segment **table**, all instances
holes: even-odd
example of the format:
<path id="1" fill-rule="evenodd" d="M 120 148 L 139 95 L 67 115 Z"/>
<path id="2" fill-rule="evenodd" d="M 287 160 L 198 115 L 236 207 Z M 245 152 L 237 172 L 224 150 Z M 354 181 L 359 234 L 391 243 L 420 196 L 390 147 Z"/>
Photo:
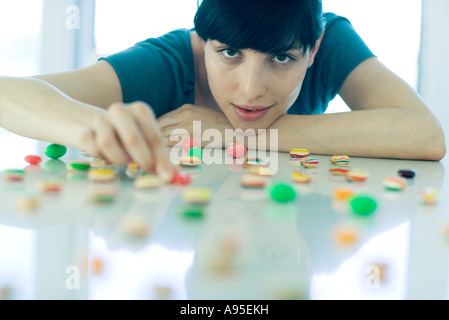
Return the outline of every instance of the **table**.
<path id="1" fill-rule="evenodd" d="M 293 202 L 279 203 L 272 201 L 264 190 L 242 188 L 240 178 L 248 169 L 230 158 L 223 150 L 204 151 L 204 164 L 189 171 L 193 178 L 191 186 L 165 185 L 157 190 L 148 191 L 135 190 L 133 180 L 121 171 L 119 179 L 111 184 L 120 191 L 114 203 L 97 205 L 90 202 L 89 189 L 94 183 L 86 179 L 70 180 L 64 168 L 68 160 L 81 158 L 81 151 L 70 149 L 61 159 L 51 160 L 43 154 L 49 144 L 9 134 L 0 134 L 0 142 L 3 148 L 0 170 L 25 168 L 24 156 L 35 153 L 43 157 L 39 172 L 27 172 L 24 181 L 18 183 L 0 182 L 0 298 L 18 300 L 61 299 L 159 299 L 185 300 L 348 299 L 448 299 L 449 204 L 447 199 L 449 180 L 445 174 L 446 158 L 439 162 L 357 158 L 351 158 L 350 167 L 366 170 L 370 175 L 365 182 L 348 182 L 346 178 L 329 175 L 330 156 L 311 155 L 320 162 L 317 168 L 305 169 L 292 162 L 288 153 L 272 153 L 257 156 L 262 160 L 270 161 L 274 174 L 268 178 L 273 182 L 282 181 L 293 185 L 298 195 Z M 34 187 L 37 180 L 52 177 L 63 181 L 63 189 L 58 194 L 40 195 L 40 206 L 31 212 L 21 211 L 13 199 Z M 213 193 L 203 218 L 189 218 L 180 214 L 183 190 L 195 187 L 208 188 Z M 356 216 L 345 201 L 335 201 L 333 193 L 338 186 L 350 186 L 355 194 L 369 194 L 377 200 L 378 208 L 369 216 Z M 404 191 L 389 191 L 382 185 L 385 176 L 397 176 L 398 169 L 415 169 L 416 177 L 408 181 Z M 421 203 L 420 191 L 428 187 L 438 188 L 440 195 L 435 206 Z M 335 231 L 346 227 L 352 228 L 355 238 L 345 246 L 335 239 Z M 313 178 L 308 184 L 292 183 L 291 173 L 296 170 L 309 172 Z M 139 235 L 129 235 L 124 228 L 126 221 L 145 233 Z M 182 148 L 166 150 L 182 156 Z"/>

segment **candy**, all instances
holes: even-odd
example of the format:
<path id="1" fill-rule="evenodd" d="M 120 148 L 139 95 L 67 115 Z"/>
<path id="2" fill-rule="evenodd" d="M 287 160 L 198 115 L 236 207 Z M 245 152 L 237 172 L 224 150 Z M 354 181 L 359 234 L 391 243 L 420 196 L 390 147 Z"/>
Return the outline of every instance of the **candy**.
<path id="1" fill-rule="evenodd" d="M 88 176 L 89 180 L 100 183 L 106 183 L 114 181 L 116 178 L 116 171 L 111 169 L 103 168 L 91 168 L 88 172 Z"/>
<path id="2" fill-rule="evenodd" d="M 192 167 L 197 166 L 201 164 L 201 159 L 195 156 L 188 156 L 186 157 L 180 157 L 179 160 L 181 166 L 190 167 Z"/>
<path id="3" fill-rule="evenodd" d="M 296 192 L 294 188 L 289 184 L 280 182 L 276 182 L 271 185 L 268 189 L 268 193 L 270 198 L 276 202 L 283 203 L 291 202 L 295 200 L 296 196 Z"/>
<path id="4" fill-rule="evenodd" d="M 414 170 L 410 169 L 403 169 L 398 171 L 398 175 L 403 178 L 409 179 L 414 178 L 416 174 Z"/>
<path id="5" fill-rule="evenodd" d="M 391 176 L 389 177 L 385 177 L 383 181 L 383 185 L 387 190 L 398 191 L 405 189 L 407 183 L 405 179 L 400 177 L 397 177 Z"/>
<path id="6" fill-rule="evenodd" d="M 191 176 L 188 174 L 184 173 L 176 172 L 173 176 L 171 183 L 175 185 L 189 185 L 191 182 Z"/>
<path id="7" fill-rule="evenodd" d="M 82 160 L 82 159 L 80 160 L 70 160 L 67 165 L 67 169 L 69 172 L 78 171 L 86 171 L 90 169 L 90 162 L 86 160 Z"/>
<path id="8" fill-rule="evenodd" d="M 355 244 L 359 241 L 359 232 L 355 227 L 351 226 L 350 226 L 339 225 L 334 227 L 332 231 L 333 233 L 333 237 L 335 241 L 338 245 L 347 246 L 351 246 Z"/>
<path id="9" fill-rule="evenodd" d="M 53 159 L 57 159 L 65 155 L 67 151 L 67 148 L 64 146 L 56 144 L 51 144 L 46 148 L 45 155 Z"/>
<path id="10" fill-rule="evenodd" d="M 243 174 L 240 178 L 240 182 L 243 187 L 250 188 L 261 188 L 265 186 L 267 184 L 268 178 L 263 176 L 250 174 Z"/>
<path id="11" fill-rule="evenodd" d="M 311 175 L 306 173 L 298 172 L 300 171 L 293 171 L 291 174 L 292 180 L 297 183 L 303 184 L 311 181 Z"/>
<path id="12" fill-rule="evenodd" d="M 301 160 L 301 164 L 306 168 L 314 168 L 318 166 L 319 164 L 319 160 L 314 158 L 308 158 L 308 157 Z"/>
<path id="13" fill-rule="evenodd" d="M 98 258 L 94 258 L 93 260 L 92 258 L 92 266 L 91 264 L 92 269 L 92 273 L 95 274 L 102 274 L 103 272 L 104 267 L 104 263 L 102 259 Z"/>
<path id="14" fill-rule="evenodd" d="M 47 193 L 56 193 L 62 190 L 62 183 L 60 180 L 48 179 L 44 179 L 37 182 L 37 188 L 40 192 Z"/>
<path id="15" fill-rule="evenodd" d="M 335 175 L 346 175 L 349 170 L 349 168 L 344 166 L 336 165 L 332 165 L 329 170 L 330 174 Z"/>
<path id="16" fill-rule="evenodd" d="M 180 214 L 185 217 L 188 218 L 200 218 L 204 217 L 205 211 L 205 206 L 201 204 L 184 204 L 180 209 Z"/>
<path id="17" fill-rule="evenodd" d="M 91 166 L 94 168 L 101 168 L 106 167 L 110 165 L 112 165 L 112 163 L 111 163 L 106 160 L 99 158 L 93 158 L 91 161 Z"/>
<path id="18" fill-rule="evenodd" d="M 151 174 L 146 174 L 144 175 L 138 176 L 134 182 L 134 187 L 137 189 L 156 189 L 160 188 L 163 184 L 164 183 L 162 179 L 159 176 Z"/>
<path id="19" fill-rule="evenodd" d="M 194 157 L 199 157 L 197 158 L 202 159 L 202 154 L 203 152 L 201 148 L 197 147 L 193 147 L 187 152 L 189 152 L 189 156 Z"/>
<path id="20" fill-rule="evenodd" d="M 359 182 L 367 180 L 367 179 L 369 175 L 367 171 L 358 169 L 350 169 L 352 170 L 348 170 L 346 176 L 349 181 L 357 181 Z"/>
<path id="21" fill-rule="evenodd" d="M 90 190 L 90 199 L 92 203 L 97 204 L 111 203 L 115 201 L 117 194 L 117 189 L 114 187 L 97 186 L 93 186 Z"/>
<path id="22" fill-rule="evenodd" d="M 248 171 L 250 174 L 257 175 L 266 176 L 270 176 L 274 173 L 273 172 L 270 167 L 263 165 L 259 165 L 261 166 L 253 166 L 248 169 Z"/>
<path id="23" fill-rule="evenodd" d="M 333 191 L 333 199 L 337 201 L 344 201 L 350 199 L 353 195 L 353 190 L 349 188 L 345 187 L 335 187 Z"/>
<path id="24" fill-rule="evenodd" d="M 421 190 L 420 194 L 422 202 L 427 205 L 434 205 L 436 204 L 439 192 L 438 189 L 432 187 L 428 187 Z"/>
<path id="25" fill-rule="evenodd" d="M 93 158 L 95 157 L 91 154 L 85 151 L 82 151 L 81 154 L 82 157 L 87 158 Z"/>
<path id="26" fill-rule="evenodd" d="M 141 239 L 147 237 L 150 231 L 150 227 L 148 222 L 145 218 L 140 215 L 133 213 L 126 213 L 122 218 L 119 223 L 119 228 L 122 233 L 133 238 Z"/>
<path id="27" fill-rule="evenodd" d="M 294 158 L 301 158 L 309 156 L 310 153 L 308 149 L 296 148 L 294 148 L 290 150 L 290 156 Z"/>
<path id="28" fill-rule="evenodd" d="M 194 147 L 199 147 L 198 143 L 193 139 L 187 139 L 182 142 L 182 147 L 184 151 L 189 152 L 190 149 Z"/>
<path id="29" fill-rule="evenodd" d="M 249 168 L 253 166 L 257 166 L 262 165 L 262 160 L 256 157 L 257 158 L 245 158 L 244 162 L 244 166 L 247 168 Z"/>
<path id="30" fill-rule="evenodd" d="M 41 161 L 42 160 L 41 157 L 34 155 L 29 155 L 25 157 L 25 161 L 31 165 L 38 165 Z"/>
<path id="31" fill-rule="evenodd" d="M 140 175 L 141 175 L 143 171 L 139 165 L 137 164 L 139 163 L 134 162 L 130 161 L 132 162 L 128 162 L 125 170 L 125 174 L 130 178 L 135 178 Z"/>
<path id="32" fill-rule="evenodd" d="M 238 143 L 231 143 L 227 145 L 226 152 L 230 157 L 235 158 L 241 158 L 245 156 L 247 152 L 247 151 L 246 147 L 242 144 Z"/>
<path id="33" fill-rule="evenodd" d="M 6 181 L 14 182 L 18 182 L 23 181 L 25 175 L 25 171 L 23 170 L 18 170 L 12 169 L 14 170 L 6 170 L 2 172 L 3 179 Z"/>
<path id="34" fill-rule="evenodd" d="M 330 162 L 333 164 L 348 165 L 349 165 L 350 161 L 350 158 L 346 155 L 335 155 L 330 158 Z"/>
<path id="35" fill-rule="evenodd" d="M 39 200 L 35 195 L 29 194 L 20 194 L 16 197 L 15 202 L 17 207 L 22 211 L 33 211 L 38 208 L 39 204 Z"/>
<path id="36" fill-rule="evenodd" d="M 211 190 L 206 188 L 188 188 L 183 191 L 182 196 L 185 203 L 192 204 L 206 204 L 210 201 L 211 195 Z"/>
<path id="37" fill-rule="evenodd" d="M 377 201 L 372 197 L 368 195 L 358 195 L 351 198 L 349 203 L 351 207 L 353 212 L 358 215 L 365 216 L 366 216 L 370 215 L 376 211 L 377 207 Z"/>

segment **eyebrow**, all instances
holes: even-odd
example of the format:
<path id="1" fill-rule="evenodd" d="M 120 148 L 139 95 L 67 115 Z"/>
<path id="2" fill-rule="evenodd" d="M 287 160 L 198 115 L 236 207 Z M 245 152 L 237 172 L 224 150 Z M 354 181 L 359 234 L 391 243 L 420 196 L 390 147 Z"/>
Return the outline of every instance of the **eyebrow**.
<path id="1" fill-rule="evenodd" d="M 283 50 L 278 52 L 260 52 L 263 53 L 269 55 L 285 54 L 290 53 L 292 54 L 303 55 L 304 51 L 304 50 L 298 47 L 294 47 L 286 50 Z M 260 51 L 249 48 L 235 48 L 219 41 L 217 40 L 210 39 L 210 40 L 215 47 L 228 47 L 233 49 L 234 50 L 253 50 L 259 52 Z M 292 51 L 296 51 L 297 52 L 292 52 Z"/>

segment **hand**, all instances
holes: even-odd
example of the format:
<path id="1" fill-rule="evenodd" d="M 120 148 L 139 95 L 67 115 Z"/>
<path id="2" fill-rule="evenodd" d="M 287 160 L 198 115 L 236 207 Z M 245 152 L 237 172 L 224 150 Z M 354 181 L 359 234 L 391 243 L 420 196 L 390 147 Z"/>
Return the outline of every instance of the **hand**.
<path id="1" fill-rule="evenodd" d="M 152 110 L 148 105 L 142 102 L 137 102 L 127 105 L 120 103 L 116 103 L 110 106 L 106 112 L 93 120 L 92 124 L 83 137 L 83 143 L 86 147 L 84 150 L 96 156 L 115 164 L 124 164 L 128 161 L 132 160 L 139 164 L 144 171 L 148 173 L 157 173 L 161 178 L 167 182 L 171 180 L 176 169 L 170 160 L 164 144 L 162 135 Z"/>
<path id="2" fill-rule="evenodd" d="M 221 112 L 211 108 L 188 104 L 185 104 L 179 108 L 162 116 L 157 120 L 161 129 L 162 134 L 168 146 L 173 146 L 180 141 L 171 141 L 170 137 L 171 137 L 173 130 L 180 129 L 186 129 L 190 136 L 183 136 L 182 139 L 193 138 L 193 121 L 201 121 L 201 137 L 206 129 L 212 129 L 219 130 L 224 140 L 226 129 L 232 129 L 232 127 L 225 115 Z M 223 147 L 224 141 L 218 141 L 213 141 L 216 145 L 212 146 L 220 148 Z M 198 143 L 205 144 L 200 147 L 205 147 L 206 145 L 211 146 L 207 141 L 197 141 Z"/>

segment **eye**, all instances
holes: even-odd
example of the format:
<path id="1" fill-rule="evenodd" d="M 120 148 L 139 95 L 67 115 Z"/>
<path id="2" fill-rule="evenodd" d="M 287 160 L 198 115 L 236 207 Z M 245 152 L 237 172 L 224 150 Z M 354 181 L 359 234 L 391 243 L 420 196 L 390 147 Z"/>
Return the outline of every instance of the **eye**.
<path id="1" fill-rule="evenodd" d="M 291 61 L 292 60 L 288 55 L 282 54 L 280 55 L 276 55 L 273 59 L 274 62 L 282 64 L 285 64 Z"/>
<path id="2" fill-rule="evenodd" d="M 229 58 L 236 58 L 240 55 L 239 54 L 237 50 L 229 49 L 224 49 L 226 50 L 222 50 L 222 55 L 223 53 L 224 57 Z"/>

